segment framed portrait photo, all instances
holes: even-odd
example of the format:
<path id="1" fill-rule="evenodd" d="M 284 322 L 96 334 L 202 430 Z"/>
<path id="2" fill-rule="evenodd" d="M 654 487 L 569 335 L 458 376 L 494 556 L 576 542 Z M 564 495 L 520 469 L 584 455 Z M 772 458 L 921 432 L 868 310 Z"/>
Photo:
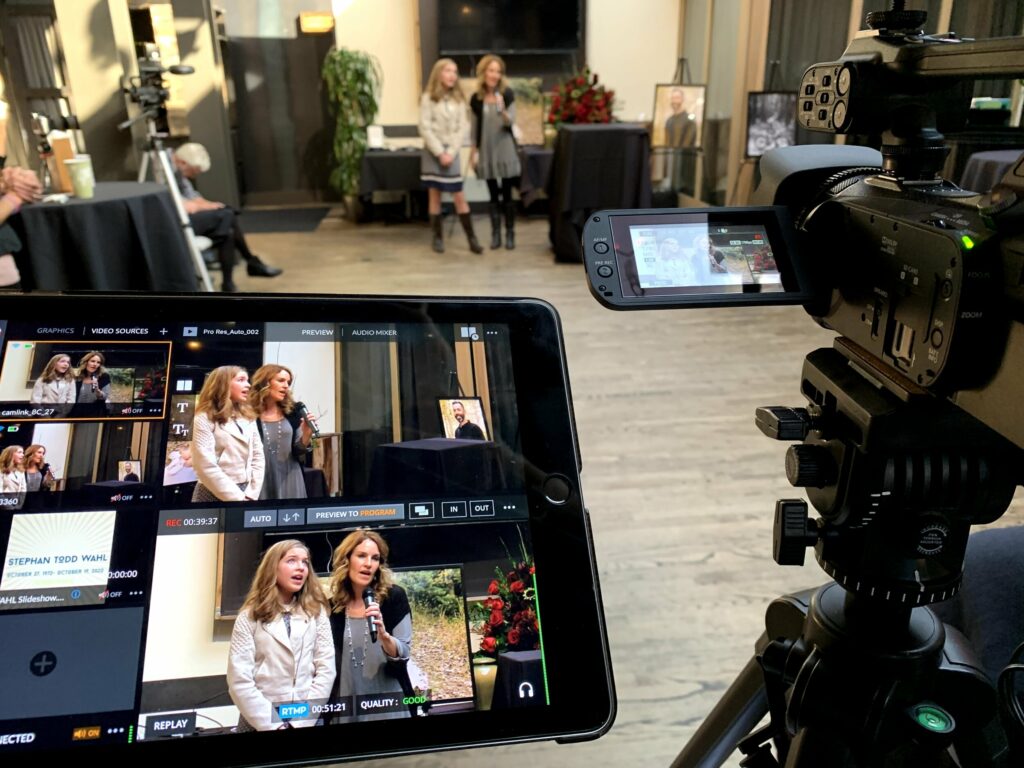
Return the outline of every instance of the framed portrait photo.
<path id="1" fill-rule="evenodd" d="M 135 460 L 124 460 L 118 462 L 118 481 L 140 482 L 141 474 L 141 461 Z"/>
<path id="2" fill-rule="evenodd" d="M 652 147 L 673 149 L 696 148 L 702 146 L 706 89 L 706 85 L 688 85 L 660 84 L 655 86 L 655 101 L 653 115 Z"/>
<path id="3" fill-rule="evenodd" d="M 745 153 L 746 158 L 759 157 L 769 150 L 795 145 L 797 138 L 797 129 L 796 114 L 798 96 L 797 92 L 749 92 L 748 97 L 747 122 Z"/>
<path id="4" fill-rule="evenodd" d="M 475 397 L 447 398 L 437 398 L 446 438 L 485 440 L 491 439 L 484 412 L 481 398 Z"/>

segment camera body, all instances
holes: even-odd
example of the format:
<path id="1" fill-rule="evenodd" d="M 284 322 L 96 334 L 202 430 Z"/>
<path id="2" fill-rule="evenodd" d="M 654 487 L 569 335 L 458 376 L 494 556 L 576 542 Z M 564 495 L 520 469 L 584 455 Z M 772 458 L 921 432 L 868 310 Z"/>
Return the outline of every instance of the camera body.
<path id="1" fill-rule="evenodd" d="M 159 51 L 154 44 L 145 44 L 144 54 L 137 59 L 139 76 L 128 78 L 122 89 L 133 102 L 137 103 L 142 109 L 144 114 L 156 115 L 161 109 L 165 109 L 170 93 L 164 79 L 164 74 L 182 75 L 193 74 L 194 68 L 183 65 L 173 65 L 165 68 L 160 59 Z"/>
<path id="2" fill-rule="evenodd" d="M 800 257 L 819 289 L 806 309 L 823 325 L 833 329 L 918 385 L 944 394 L 984 385 L 1000 362 L 1009 324 L 1019 312 L 1021 253 L 1024 246 L 1010 210 L 984 204 L 979 196 L 940 182 L 929 186 L 912 185 L 869 168 L 854 168 L 828 177 L 815 199 L 803 202 L 804 213 L 800 220 Z M 764 160 L 767 165 L 786 166 L 788 153 L 808 154 L 809 147 L 781 149 Z M 789 181 L 804 189 L 806 170 Z M 762 185 L 761 198 L 775 196 Z M 769 168 L 768 178 L 780 173 Z"/>

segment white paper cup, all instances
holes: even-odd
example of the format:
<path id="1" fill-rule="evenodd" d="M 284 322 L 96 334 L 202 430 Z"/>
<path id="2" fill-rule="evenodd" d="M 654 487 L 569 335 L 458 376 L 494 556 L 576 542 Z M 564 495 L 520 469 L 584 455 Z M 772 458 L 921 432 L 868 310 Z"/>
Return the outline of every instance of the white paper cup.
<path id="1" fill-rule="evenodd" d="M 70 177 L 75 196 L 81 199 L 91 199 L 94 194 L 95 181 L 90 157 L 86 155 L 79 155 L 74 158 L 64 161 Z"/>

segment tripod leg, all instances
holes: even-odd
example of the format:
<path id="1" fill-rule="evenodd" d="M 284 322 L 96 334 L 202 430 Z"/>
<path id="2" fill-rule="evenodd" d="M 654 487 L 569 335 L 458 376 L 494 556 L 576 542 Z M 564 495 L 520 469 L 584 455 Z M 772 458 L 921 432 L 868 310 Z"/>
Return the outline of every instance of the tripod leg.
<path id="1" fill-rule="evenodd" d="M 768 711 L 768 701 L 765 691 L 762 669 L 756 658 L 751 658 L 701 725 L 672 763 L 673 768 L 707 768 L 720 766 L 734 752 L 739 741 L 751 731 Z"/>
<path id="2" fill-rule="evenodd" d="M 140 183 L 145 182 L 148 174 L 149 158 L 149 152 L 142 154 L 137 180 Z"/>
<path id="3" fill-rule="evenodd" d="M 155 147 L 146 154 L 154 164 L 154 174 L 156 175 L 158 167 L 162 172 L 166 186 L 170 192 L 179 216 L 179 220 L 193 263 L 197 277 L 205 290 L 211 292 L 213 288 L 202 254 L 195 241 L 195 236 L 179 190 L 175 180 L 175 176 L 168 157 L 159 147 Z"/>

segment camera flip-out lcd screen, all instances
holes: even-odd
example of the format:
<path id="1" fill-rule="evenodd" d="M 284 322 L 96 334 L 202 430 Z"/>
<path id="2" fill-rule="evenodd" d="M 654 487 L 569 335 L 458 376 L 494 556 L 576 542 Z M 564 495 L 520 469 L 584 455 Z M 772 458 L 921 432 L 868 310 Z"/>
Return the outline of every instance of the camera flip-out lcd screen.
<path id="1" fill-rule="evenodd" d="M 644 306 L 707 306 L 752 303 L 799 303 L 809 296 L 807 285 L 792 257 L 793 244 L 784 221 L 785 211 L 775 207 L 717 210 L 605 211 L 591 217 L 584 228 L 583 242 L 585 259 L 592 292 L 605 304 L 617 308 L 638 308 Z"/>
<path id="2" fill-rule="evenodd" d="M 415 303 L 262 297 L 256 301 L 212 298 L 12 297 L 0 322 L 0 552 L 0 633 L 11 641 L 0 663 L 0 680 L 8 706 L 0 708 L 0 754 L 88 749 L 95 755 L 188 757 L 201 754 L 207 737 L 224 738 L 236 764 L 341 759 L 496 741 L 594 737 L 611 723 L 613 700 L 597 591 L 581 596 L 576 585 L 594 580 L 557 318 L 540 302 Z M 31 318 L 55 316 L 148 317 L 147 323 L 43 328 Z M 568 491 L 552 501 L 551 478 Z M 572 602 L 571 624 L 557 609 Z M 600 705 L 580 710 L 580 697 Z"/>

